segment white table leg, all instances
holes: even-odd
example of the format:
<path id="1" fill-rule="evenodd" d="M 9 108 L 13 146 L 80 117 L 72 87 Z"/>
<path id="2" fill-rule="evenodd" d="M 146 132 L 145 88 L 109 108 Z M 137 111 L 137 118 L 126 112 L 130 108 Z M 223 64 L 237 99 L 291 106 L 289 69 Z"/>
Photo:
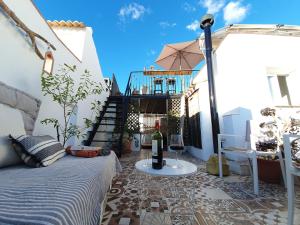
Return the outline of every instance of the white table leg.
<path id="1" fill-rule="evenodd" d="M 294 213 L 294 176 L 289 172 L 287 172 L 287 177 L 286 175 L 287 180 L 287 184 L 288 200 L 288 225 L 293 225 Z"/>
<path id="2" fill-rule="evenodd" d="M 281 170 L 282 174 L 285 187 L 285 188 L 287 187 L 286 174 L 285 167 L 282 155 L 282 152 L 280 151 L 279 150 L 278 155 L 281 168 Z"/>
<path id="3" fill-rule="evenodd" d="M 259 194 L 258 179 L 258 173 L 257 158 L 255 153 L 253 153 L 252 156 L 252 161 L 253 177 L 254 192 L 257 196 Z"/>
<path id="4" fill-rule="evenodd" d="M 218 151 L 219 165 L 219 177 L 222 178 L 223 177 L 222 164 L 222 156 L 220 148 Z"/>

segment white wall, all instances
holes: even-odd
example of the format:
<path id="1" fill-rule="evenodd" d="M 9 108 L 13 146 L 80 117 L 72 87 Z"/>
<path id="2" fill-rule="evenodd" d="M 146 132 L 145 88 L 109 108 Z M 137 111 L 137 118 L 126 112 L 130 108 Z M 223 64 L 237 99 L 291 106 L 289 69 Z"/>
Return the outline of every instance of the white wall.
<path id="1" fill-rule="evenodd" d="M 66 27 L 61 27 L 57 26 L 59 27 L 54 27 L 52 28 L 58 37 L 74 54 L 79 60 L 83 60 L 83 54 L 85 46 L 86 32 L 86 28 Z"/>
<path id="2" fill-rule="evenodd" d="M 299 61 L 300 55 L 300 37 L 291 37 L 264 35 L 244 34 L 229 34 L 224 40 L 214 54 L 214 70 L 217 106 L 219 116 L 221 133 L 226 130 L 223 126 L 223 115 L 233 113 L 240 112 L 240 116 L 235 119 L 234 123 L 239 123 L 241 127 L 234 129 L 231 133 L 240 134 L 240 130 L 245 130 L 245 121 L 248 119 L 259 119 L 261 109 L 268 106 L 273 106 L 273 102 L 269 87 L 267 76 L 268 68 L 274 67 L 280 70 L 291 71 L 289 79 L 292 81 L 289 87 L 291 96 L 300 96 L 300 89 L 293 84 L 299 83 L 300 77 Z M 207 82 L 200 84 L 201 77 L 207 77 L 206 70 L 202 69 L 197 78 L 201 93 L 199 98 L 200 104 L 200 111 L 207 116 L 201 121 L 203 128 L 210 129 L 202 132 L 203 150 L 193 149 L 193 154 L 205 160 L 207 155 L 212 153 L 212 144 L 210 128 L 208 126 L 210 119 L 209 108 L 205 102 L 201 102 L 201 99 L 208 99 L 208 91 Z M 211 142 L 209 146 L 205 145 L 206 142 Z M 297 104 L 300 105 L 300 99 Z"/>
<path id="3" fill-rule="evenodd" d="M 210 109 L 208 93 L 208 90 L 207 79 L 201 79 L 205 77 L 203 75 L 201 78 L 199 77 L 198 81 L 195 88 L 198 89 L 199 87 L 198 96 L 198 104 L 196 107 L 199 107 L 200 117 L 201 131 L 202 149 L 197 148 L 193 147 L 190 148 L 189 152 L 196 157 L 204 160 L 208 160 L 209 156 L 214 153 L 213 152 L 213 148 L 212 135 L 211 127 L 212 129 L 210 118 Z M 206 68 L 202 71 L 206 73 Z M 188 107 L 195 107 L 195 106 L 192 105 Z"/>
<path id="4" fill-rule="evenodd" d="M 1 49 L 0 60 L 1 64 L 0 69 L 0 80 L 8 85 L 15 87 L 28 93 L 42 100 L 42 104 L 39 116 L 36 125 L 34 134 L 48 134 L 56 137 L 56 132 L 53 127 L 41 125 L 39 121 L 48 117 L 55 117 L 62 120 L 61 113 L 61 108 L 54 103 L 48 96 L 44 97 L 41 92 L 41 77 L 43 62 L 36 54 L 30 45 L 30 41 L 25 37 L 23 32 L 18 29 L 11 20 L 7 18 L 4 14 L 0 13 L 0 31 L 1 35 L 0 48 Z M 98 60 L 94 44 L 92 38 L 91 30 L 88 28 L 85 29 L 86 34 L 82 59 L 81 61 L 67 48 L 48 25 L 44 18 L 43 18 L 30 0 L 5 0 L 5 2 L 27 26 L 44 37 L 54 45 L 57 50 L 53 52 L 55 61 L 54 68 L 54 72 L 58 70 L 60 65 L 66 63 L 70 65 L 76 65 L 79 71 L 74 75 L 74 79 L 78 79 L 85 68 L 91 71 L 94 76 L 95 81 L 103 82 L 102 73 Z M 89 109 L 89 104 L 84 106 L 80 104 L 77 122 L 80 125 L 84 122 L 80 119 L 85 115 L 90 114 Z M 43 54 L 47 50 L 47 45 L 38 41 L 38 46 Z M 107 94 L 106 92 L 99 99 L 103 101 Z"/>
<path id="5" fill-rule="evenodd" d="M 246 109 L 250 109 L 254 118 L 258 116 L 260 109 L 267 106 L 272 106 L 273 103 L 269 88 L 267 76 L 267 70 L 269 67 L 284 68 L 289 68 L 286 70 L 294 71 L 294 76 L 299 77 L 299 70 L 298 61 L 300 54 L 300 38 L 294 37 L 289 37 L 265 35 L 233 34 L 229 34 L 223 42 L 216 52 L 217 65 L 216 80 L 216 89 L 218 109 L 219 113 L 223 114 L 238 107 L 242 107 Z"/>

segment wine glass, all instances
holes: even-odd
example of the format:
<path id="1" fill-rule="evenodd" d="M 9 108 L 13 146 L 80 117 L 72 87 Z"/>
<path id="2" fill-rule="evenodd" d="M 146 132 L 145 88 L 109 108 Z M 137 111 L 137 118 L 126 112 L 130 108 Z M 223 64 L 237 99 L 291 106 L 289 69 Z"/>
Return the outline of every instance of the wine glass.
<path id="1" fill-rule="evenodd" d="M 176 164 L 171 167 L 173 168 L 180 168 L 181 166 L 178 160 L 178 152 L 182 152 L 184 150 L 184 146 L 182 138 L 182 136 L 178 134 L 174 134 L 176 135 L 171 135 L 170 142 L 170 146 L 169 146 L 172 151 L 175 151 L 176 157 Z"/>
<path id="2" fill-rule="evenodd" d="M 150 158 L 152 146 L 152 139 L 151 134 L 143 134 L 142 136 L 141 143 L 142 149 L 145 149 L 146 151 L 146 161 L 144 165 L 142 166 L 147 167 L 151 167 L 151 158 Z"/>

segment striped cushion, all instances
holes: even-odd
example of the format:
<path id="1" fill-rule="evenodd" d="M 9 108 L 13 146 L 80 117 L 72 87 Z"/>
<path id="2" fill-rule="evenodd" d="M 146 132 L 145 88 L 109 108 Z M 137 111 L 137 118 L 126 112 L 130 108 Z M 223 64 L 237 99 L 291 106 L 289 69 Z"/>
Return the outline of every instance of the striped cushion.
<path id="1" fill-rule="evenodd" d="M 55 139 L 50 136 L 37 136 L 23 135 L 15 139 L 23 146 L 23 147 L 26 152 L 31 155 L 35 157 L 42 165 L 43 166 L 48 166 L 55 162 L 57 160 L 65 156 L 65 151 L 63 147 L 60 142 L 56 141 Z"/>
<path id="2" fill-rule="evenodd" d="M 32 156 L 26 152 L 21 144 L 15 139 L 11 136 L 10 137 L 12 144 L 13 148 L 17 154 L 26 165 L 30 167 L 41 167 L 41 163 L 33 156 Z"/>

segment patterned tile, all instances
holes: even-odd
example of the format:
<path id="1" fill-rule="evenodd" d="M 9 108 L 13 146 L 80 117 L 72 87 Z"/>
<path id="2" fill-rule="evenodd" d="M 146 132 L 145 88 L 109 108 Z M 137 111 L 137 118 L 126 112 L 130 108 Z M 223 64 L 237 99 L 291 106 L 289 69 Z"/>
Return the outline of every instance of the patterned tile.
<path id="1" fill-rule="evenodd" d="M 108 199 L 103 221 L 101 225 L 118 225 L 122 224 L 131 225 L 143 224 L 148 225 L 227 225 L 279 225 L 287 223 L 287 195 L 284 187 L 277 185 L 260 182 L 260 195 L 256 196 L 253 192 L 252 177 L 233 175 L 220 179 L 219 177 L 210 175 L 206 172 L 205 162 L 197 159 L 186 153 L 181 156 L 182 159 L 195 163 L 198 167 L 198 171 L 194 176 L 176 178 L 168 177 L 153 177 L 140 173 L 135 170 L 134 165 L 138 160 L 146 158 L 146 153 L 142 151 L 133 153 L 120 159 L 124 171 L 113 182 L 112 188 L 108 194 Z M 295 224 L 300 225 L 300 189 L 296 187 L 295 212 Z"/>

